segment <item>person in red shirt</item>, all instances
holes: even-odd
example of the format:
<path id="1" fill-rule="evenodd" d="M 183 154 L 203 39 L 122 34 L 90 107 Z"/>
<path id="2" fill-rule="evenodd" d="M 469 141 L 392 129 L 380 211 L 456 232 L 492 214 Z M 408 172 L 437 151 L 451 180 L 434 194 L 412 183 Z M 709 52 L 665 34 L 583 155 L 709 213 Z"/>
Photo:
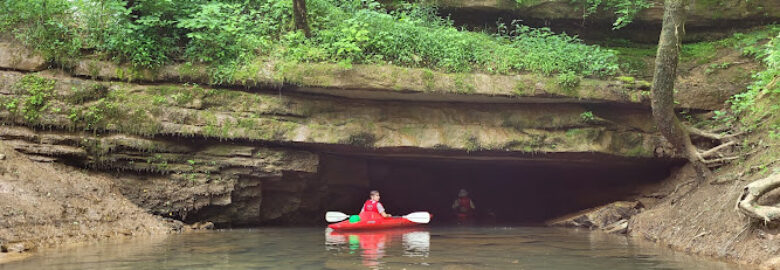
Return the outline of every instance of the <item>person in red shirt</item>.
<path id="1" fill-rule="evenodd" d="M 364 204 L 361 210 L 360 215 L 361 217 L 365 216 L 370 218 L 374 216 L 378 215 L 382 217 L 391 217 L 391 215 L 386 213 L 383 205 L 379 202 L 380 198 L 380 193 L 376 190 L 372 190 L 369 195 L 370 197 Z"/>
<path id="2" fill-rule="evenodd" d="M 474 216 L 475 212 L 475 206 L 472 200 L 468 196 L 468 192 L 464 189 L 460 189 L 458 196 L 458 199 L 455 200 L 452 205 L 453 210 L 455 210 L 459 222 L 466 222 L 472 220 Z"/>

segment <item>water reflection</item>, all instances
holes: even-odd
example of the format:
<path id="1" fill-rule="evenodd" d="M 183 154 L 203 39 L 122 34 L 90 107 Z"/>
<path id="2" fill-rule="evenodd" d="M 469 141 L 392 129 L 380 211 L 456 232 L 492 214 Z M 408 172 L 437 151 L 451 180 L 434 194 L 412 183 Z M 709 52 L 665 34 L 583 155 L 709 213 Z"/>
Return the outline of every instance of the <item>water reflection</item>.
<path id="1" fill-rule="evenodd" d="M 325 245 L 327 250 L 340 252 L 346 250 L 351 254 L 359 252 L 362 259 L 362 264 L 375 269 L 381 265 L 381 259 L 386 256 L 386 252 L 394 245 L 401 243 L 402 251 L 401 256 L 408 257 L 428 257 L 430 249 L 430 234 L 427 230 L 421 229 L 397 229 L 370 231 L 335 231 L 331 229 L 326 229 Z"/>
<path id="2" fill-rule="evenodd" d="M 0 265 L 0 270 L 131 270 L 146 269 L 155 270 L 202 269 L 206 270 L 277 269 L 313 270 L 330 269 L 344 270 L 387 269 L 427 270 L 436 269 L 473 269 L 482 270 L 505 269 L 541 269 L 564 270 L 599 269 L 619 270 L 676 269 L 714 270 L 741 269 L 737 266 L 690 256 L 649 243 L 633 241 L 629 238 L 586 230 L 572 230 L 553 228 L 516 227 L 427 227 L 417 229 L 353 232 L 323 231 L 323 228 L 269 228 L 217 231 L 192 234 L 185 234 L 153 239 L 143 238 L 127 241 L 72 248 L 43 251 L 26 260 Z"/>

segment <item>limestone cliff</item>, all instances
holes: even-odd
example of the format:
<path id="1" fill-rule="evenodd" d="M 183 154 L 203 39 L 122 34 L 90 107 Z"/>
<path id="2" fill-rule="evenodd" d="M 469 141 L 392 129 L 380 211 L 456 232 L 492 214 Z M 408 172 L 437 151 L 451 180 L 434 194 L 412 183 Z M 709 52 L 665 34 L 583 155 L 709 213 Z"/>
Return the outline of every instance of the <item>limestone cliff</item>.
<path id="1" fill-rule="evenodd" d="M 9 42 L 0 60 L 0 100 L 2 104 L 0 137 L 15 149 L 43 162 L 56 162 L 127 175 L 115 181 L 125 196 L 152 213 L 189 221 L 211 220 L 222 226 L 262 224 L 272 222 L 317 222 L 324 207 L 345 207 L 361 198 L 360 191 L 370 185 L 373 172 L 358 158 L 343 159 L 344 154 L 368 158 L 385 158 L 429 160 L 518 161 L 586 167 L 606 159 L 616 164 L 648 164 L 677 159 L 650 120 L 646 82 L 623 79 L 586 79 L 573 87 L 565 87 L 552 78 L 532 74 L 506 75 L 472 74 L 448 74 L 429 70 L 386 66 L 357 66 L 349 70 L 330 64 L 286 64 L 257 62 L 233 81 L 211 86 L 207 68 L 188 65 L 173 65 L 154 70 L 140 70 L 94 60 L 81 60 L 67 71 L 51 69 L 33 54 Z M 697 89 L 680 92 L 682 109 L 712 109 L 718 101 L 702 100 Z M 591 206 L 610 196 L 600 197 L 581 198 L 583 206 Z"/>

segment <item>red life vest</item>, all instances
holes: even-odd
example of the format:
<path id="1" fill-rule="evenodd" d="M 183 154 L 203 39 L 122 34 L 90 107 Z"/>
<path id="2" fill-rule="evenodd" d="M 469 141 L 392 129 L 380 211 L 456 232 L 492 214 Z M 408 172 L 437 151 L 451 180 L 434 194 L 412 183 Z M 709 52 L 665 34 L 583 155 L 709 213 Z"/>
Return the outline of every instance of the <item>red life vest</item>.
<path id="1" fill-rule="evenodd" d="M 361 212 L 360 215 L 361 219 L 367 220 L 376 219 L 382 218 L 382 217 L 379 212 L 379 206 L 382 204 L 377 201 L 374 201 L 369 199 L 365 202 Z"/>
<path id="2" fill-rule="evenodd" d="M 471 202 L 470 198 L 466 197 L 459 197 L 458 202 L 460 211 L 466 213 L 470 213 L 474 210 L 471 207 Z"/>
<path id="3" fill-rule="evenodd" d="M 370 212 L 379 213 L 378 207 L 379 203 L 378 201 L 374 201 L 369 199 L 365 202 L 363 207 L 362 212 Z"/>

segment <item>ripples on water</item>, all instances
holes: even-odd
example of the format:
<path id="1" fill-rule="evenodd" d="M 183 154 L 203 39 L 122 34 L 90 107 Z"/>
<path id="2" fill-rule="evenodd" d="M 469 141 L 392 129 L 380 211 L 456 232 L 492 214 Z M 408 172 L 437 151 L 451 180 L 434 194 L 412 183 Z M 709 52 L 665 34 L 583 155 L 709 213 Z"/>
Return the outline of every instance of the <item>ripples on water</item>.
<path id="1" fill-rule="evenodd" d="M 606 269 L 611 270 L 634 269 L 743 269 L 734 265 L 681 254 L 643 242 L 637 243 L 625 237 L 588 231 L 553 228 L 523 227 L 476 228 L 472 227 L 438 228 L 424 228 L 414 229 L 345 233 L 316 228 L 270 228 L 218 231 L 178 235 L 163 238 L 143 239 L 76 248 L 46 250 L 26 261 L 0 265 L 0 269 L 86 269 L 426 269 Z"/>

